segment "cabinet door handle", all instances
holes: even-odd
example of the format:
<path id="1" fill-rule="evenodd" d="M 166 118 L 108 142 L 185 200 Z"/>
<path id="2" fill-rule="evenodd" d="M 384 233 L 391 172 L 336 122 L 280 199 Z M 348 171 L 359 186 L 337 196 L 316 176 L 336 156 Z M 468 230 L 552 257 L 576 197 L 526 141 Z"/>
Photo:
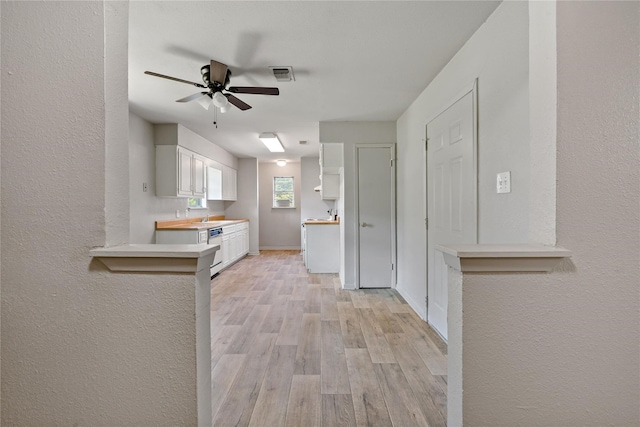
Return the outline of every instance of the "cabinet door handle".
<path id="1" fill-rule="evenodd" d="M 368 226 L 370 224 L 365 223 L 367 222 L 363 222 L 361 223 L 361 227 L 363 227 L 363 228 Z"/>

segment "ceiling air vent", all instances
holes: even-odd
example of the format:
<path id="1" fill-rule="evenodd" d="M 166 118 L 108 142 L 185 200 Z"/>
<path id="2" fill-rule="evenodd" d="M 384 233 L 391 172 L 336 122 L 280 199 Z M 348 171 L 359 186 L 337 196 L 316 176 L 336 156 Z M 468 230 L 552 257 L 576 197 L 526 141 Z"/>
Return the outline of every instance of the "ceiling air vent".
<path id="1" fill-rule="evenodd" d="M 295 76 L 294 78 L 293 70 L 291 66 L 280 66 L 276 67 L 269 67 L 269 68 L 278 82 L 286 82 L 295 81 Z"/>

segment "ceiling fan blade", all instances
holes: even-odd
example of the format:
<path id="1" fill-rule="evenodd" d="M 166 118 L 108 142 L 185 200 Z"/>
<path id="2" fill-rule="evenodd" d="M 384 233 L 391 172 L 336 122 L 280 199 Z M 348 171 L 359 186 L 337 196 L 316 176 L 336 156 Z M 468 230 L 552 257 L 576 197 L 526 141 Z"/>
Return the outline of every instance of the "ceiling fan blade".
<path id="1" fill-rule="evenodd" d="M 180 103 L 189 102 L 203 96 L 207 95 L 207 92 L 199 92 L 192 95 L 176 100 L 176 102 L 182 102 Z"/>
<path id="2" fill-rule="evenodd" d="M 203 88 L 207 87 L 203 85 L 198 83 L 185 80 L 165 75 L 149 71 L 145 71 L 144 73 L 150 75 L 167 79 L 175 81 L 193 85 L 197 87 Z"/>
<path id="3" fill-rule="evenodd" d="M 230 103 L 238 108 L 243 111 L 252 108 L 252 107 L 236 97 L 230 94 L 224 94 L 224 96 L 228 99 Z"/>
<path id="4" fill-rule="evenodd" d="M 210 81 L 214 81 L 219 83 L 225 86 L 225 82 L 227 74 L 227 69 L 228 69 L 226 65 L 211 59 L 210 64 Z"/>
<path id="5" fill-rule="evenodd" d="M 229 92 L 236 93 L 252 94 L 273 95 L 279 95 L 279 89 L 274 87 L 240 87 L 236 86 L 234 87 L 230 87 L 227 89 Z"/>

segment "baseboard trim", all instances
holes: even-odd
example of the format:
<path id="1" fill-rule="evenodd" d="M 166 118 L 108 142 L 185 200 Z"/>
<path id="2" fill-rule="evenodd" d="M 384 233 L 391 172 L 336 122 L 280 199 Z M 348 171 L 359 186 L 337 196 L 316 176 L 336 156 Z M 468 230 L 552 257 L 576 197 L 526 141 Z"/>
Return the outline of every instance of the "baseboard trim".
<path id="1" fill-rule="evenodd" d="M 396 291 L 406 300 L 409 305 L 416 313 L 422 320 L 426 321 L 426 307 L 422 304 L 418 304 L 414 299 L 410 297 L 401 284 L 396 284 Z"/>

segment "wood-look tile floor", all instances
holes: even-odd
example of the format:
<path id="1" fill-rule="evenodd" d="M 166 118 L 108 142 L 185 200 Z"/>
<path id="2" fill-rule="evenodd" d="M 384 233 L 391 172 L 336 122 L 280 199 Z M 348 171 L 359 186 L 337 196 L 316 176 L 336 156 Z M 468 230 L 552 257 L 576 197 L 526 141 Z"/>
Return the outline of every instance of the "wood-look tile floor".
<path id="1" fill-rule="evenodd" d="M 247 257 L 223 272 L 212 281 L 212 352 L 213 426 L 307 427 L 314 426 L 446 426 L 446 346 L 393 289 L 347 291 L 340 289 L 338 274 L 307 274 L 299 251 L 262 251 L 260 255 Z"/>

